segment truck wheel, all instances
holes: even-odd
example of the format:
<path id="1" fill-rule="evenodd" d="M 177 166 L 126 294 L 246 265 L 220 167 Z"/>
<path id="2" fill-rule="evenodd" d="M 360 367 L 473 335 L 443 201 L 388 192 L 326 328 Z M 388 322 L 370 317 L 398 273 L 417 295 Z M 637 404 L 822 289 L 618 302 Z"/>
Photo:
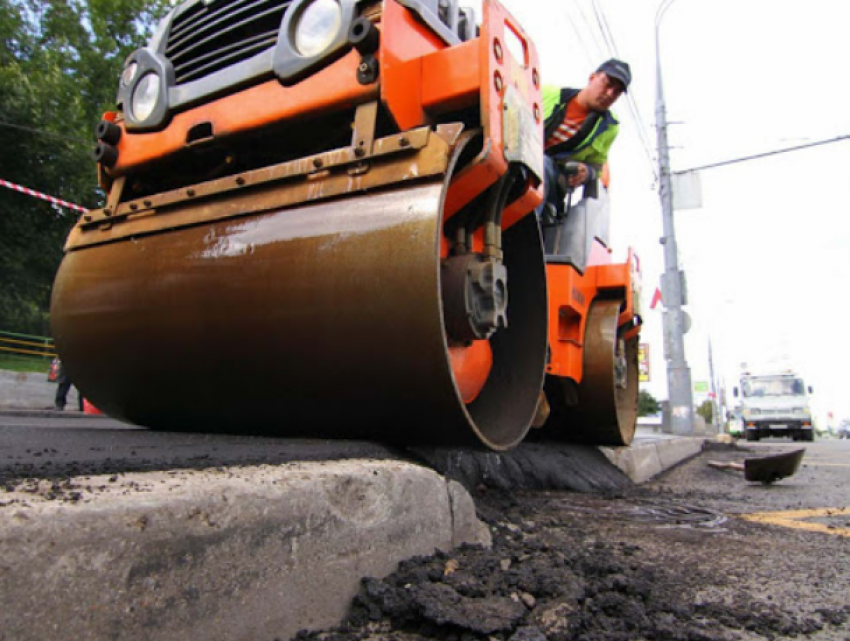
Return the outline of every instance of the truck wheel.
<path id="1" fill-rule="evenodd" d="M 809 441 L 807 442 L 812 442 L 815 440 L 814 437 L 814 430 L 809 430 L 802 432 L 800 436 L 800 440 Z"/>
<path id="2" fill-rule="evenodd" d="M 749 428 L 746 432 L 745 437 L 747 441 L 757 441 L 759 440 L 759 436 L 757 431 L 755 430 L 749 430 Z"/>

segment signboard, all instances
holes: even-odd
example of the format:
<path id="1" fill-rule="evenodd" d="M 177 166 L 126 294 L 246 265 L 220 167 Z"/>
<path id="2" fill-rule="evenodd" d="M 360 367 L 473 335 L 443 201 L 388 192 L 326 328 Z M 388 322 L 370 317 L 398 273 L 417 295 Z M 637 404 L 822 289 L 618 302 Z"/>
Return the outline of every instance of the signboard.
<path id="1" fill-rule="evenodd" d="M 709 383 L 706 381 L 698 381 L 694 383 L 694 391 L 698 393 L 709 393 Z"/>
<path id="2" fill-rule="evenodd" d="M 697 209 L 702 207 L 702 196 L 700 176 L 697 172 L 691 172 L 682 173 L 673 173 L 671 177 L 673 201 L 673 208 L 676 210 L 691 209 Z"/>
<path id="3" fill-rule="evenodd" d="M 639 382 L 650 382 L 649 352 L 649 345 L 646 343 L 640 343 L 638 349 L 638 360 Z"/>

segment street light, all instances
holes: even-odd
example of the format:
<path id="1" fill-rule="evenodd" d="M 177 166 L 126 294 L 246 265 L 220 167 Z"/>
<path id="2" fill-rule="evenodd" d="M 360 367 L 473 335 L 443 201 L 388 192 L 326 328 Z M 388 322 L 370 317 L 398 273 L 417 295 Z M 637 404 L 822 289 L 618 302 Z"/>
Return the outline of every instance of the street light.
<path id="1" fill-rule="evenodd" d="M 675 235 L 666 115 L 663 93 L 660 58 L 659 31 L 660 22 L 667 10 L 675 0 L 663 0 L 656 13 L 655 23 L 656 73 L 657 79 L 656 116 L 659 174 L 659 195 L 662 207 L 663 225 L 663 235 L 661 242 L 664 248 L 665 270 L 662 279 L 662 292 L 665 310 L 663 315 L 664 337 L 664 350 L 667 367 L 668 394 L 670 409 L 670 426 L 673 433 L 679 435 L 690 435 L 694 433 L 693 414 L 693 396 L 690 370 L 685 359 L 684 346 L 685 314 L 682 308 L 684 302 L 684 273 L 679 269 L 677 244 Z"/>

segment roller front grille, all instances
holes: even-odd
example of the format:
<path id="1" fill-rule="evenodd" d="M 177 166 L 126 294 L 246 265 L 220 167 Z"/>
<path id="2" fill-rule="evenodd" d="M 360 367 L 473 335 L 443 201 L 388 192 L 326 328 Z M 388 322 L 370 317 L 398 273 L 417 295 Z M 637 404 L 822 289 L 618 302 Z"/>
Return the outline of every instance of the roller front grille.
<path id="1" fill-rule="evenodd" d="M 292 0 L 222 0 L 206 4 L 199 2 L 175 18 L 169 33 L 165 54 L 174 67 L 178 85 L 204 77 L 247 59 L 275 45 L 281 21 Z"/>

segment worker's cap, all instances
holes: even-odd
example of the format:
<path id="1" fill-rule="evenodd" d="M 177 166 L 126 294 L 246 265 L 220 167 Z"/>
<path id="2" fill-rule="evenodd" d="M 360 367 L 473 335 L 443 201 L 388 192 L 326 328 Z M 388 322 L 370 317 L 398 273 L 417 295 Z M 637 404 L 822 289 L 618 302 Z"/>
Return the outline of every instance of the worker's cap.
<path id="1" fill-rule="evenodd" d="M 622 61 L 615 59 L 609 59 L 601 65 L 596 71 L 605 73 L 606 75 L 623 83 L 625 92 L 627 91 L 632 78 L 629 65 Z"/>

